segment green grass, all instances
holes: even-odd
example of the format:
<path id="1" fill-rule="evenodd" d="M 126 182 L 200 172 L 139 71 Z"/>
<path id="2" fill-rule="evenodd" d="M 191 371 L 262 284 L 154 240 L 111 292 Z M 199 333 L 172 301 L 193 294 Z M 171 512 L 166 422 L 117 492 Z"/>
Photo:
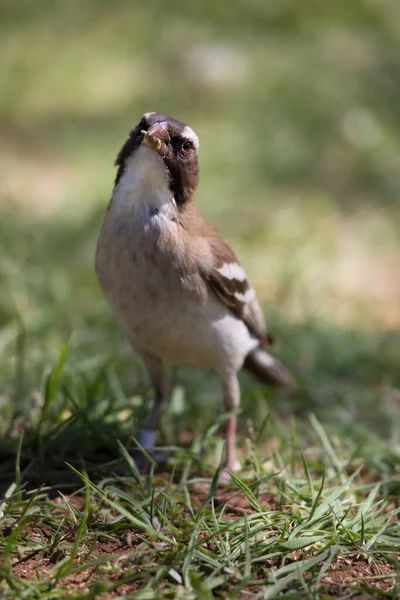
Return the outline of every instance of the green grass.
<path id="1" fill-rule="evenodd" d="M 1 5 L 0 161 L 0 597 L 5 599 L 208 598 L 398 598 L 400 455 L 399 287 L 398 280 L 400 218 L 398 197 L 400 32 L 398 1 L 336 0 L 330 3 L 303 0 L 170 3 L 118 1 L 18 1 Z M 157 444 L 174 453 L 162 470 L 144 479 L 137 474 L 135 435 L 150 411 L 151 395 L 146 374 L 117 327 L 93 273 L 95 243 L 112 186 L 114 156 L 141 114 L 156 109 L 188 122 L 200 136 L 201 182 L 197 198 L 203 210 L 234 247 L 259 293 L 271 330 L 281 343 L 276 352 L 295 374 L 300 388 L 293 397 L 264 388 L 243 374 L 238 448 L 243 468 L 227 489 L 217 489 L 214 476 L 223 455 L 224 414 L 218 376 L 198 370 L 172 369 L 170 402 L 164 407 Z"/>
<path id="2" fill-rule="evenodd" d="M 398 391 L 398 336 L 394 331 L 341 327 L 316 316 L 289 322 L 285 318 L 284 305 L 266 310 L 282 345 L 278 353 L 298 377 L 299 391 L 291 398 L 260 386 L 243 376 L 239 450 L 243 468 L 228 490 L 218 490 L 213 477 L 223 454 L 222 435 L 225 418 L 218 379 L 195 370 L 172 371 L 172 394 L 161 420 L 158 445 L 174 450 L 173 457 L 158 475 L 141 478 L 131 457 L 137 452 L 133 436 L 146 418 L 152 401 L 145 374 L 120 333 L 101 296 L 92 271 L 93 241 L 99 225 L 100 214 L 80 224 L 66 220 L 35 221 L 9 211 L 0 244 L 9 257 L 0 264 L 11 295 L 2 297 L 3 328 L 0 335 L 2 391 L 0 405 L 1 554 L 1 595 L 6 598 L 171 598 L 275 598 L 302 598 L 349 597 L 353 594 L 396 598 L 400 529 L 398 519 L 400 437 Z"/>
<path id="3" fill-rule="evenodd" d="M 106 474 L 89 477 L 83 465 L 80 471 L 70 465 L 69 493 L 73 482 L 76 488 L 73 496 L 65 496 L 53 486 L 27 490 L 20 482 L 29 479 L 29 467 L 20 473 L 17 461 L 16 482 L 7 490 L 2 506 L 3 535 L 2 590 L 4 598 L 96 598 L 105 597 L 132 598 L 274 598 L 282 592 L 285 598 L 347 597 L 351 594 L 396 598 L 399 592 L 396 574 L 400 535 L 395 504 L 398 493 L 390 491 L 391 479 L 377 482 L 361 471 L 360 460 L 353 455 L 345 459 L 335 451 L 333 441 L 313 416 L 309 423 L 314 432 L 314 442 L 301 457 L 296 434 L 291 435 L 290 450 L 270 453 L 266 463 L 260 449 L 257 431 L 248 438 L 245 474 L 232 477 L 232 489 L 221 496 L 216 480 L 204 476 L 211 471 L 199 456 L 199 448 L 206 454 L 214 433 L 209 431 L 188 450 L 180 452 L 169 475 L 166 471 L 161 479 L 152 475 L 142 478 L 128 452 L 120 445 L 128 475 L 120 476 L 114 474 L 115 464 L 102 465 Z M 77 424 L 70 421 L 65 427 L 72 433 Z M 339 576 L 345 565 L 348 572 L 346 578 Z M 361 567 L 364 579 L 357 579 Z M 49 439 L 42 444 L 49 449 Z"/>

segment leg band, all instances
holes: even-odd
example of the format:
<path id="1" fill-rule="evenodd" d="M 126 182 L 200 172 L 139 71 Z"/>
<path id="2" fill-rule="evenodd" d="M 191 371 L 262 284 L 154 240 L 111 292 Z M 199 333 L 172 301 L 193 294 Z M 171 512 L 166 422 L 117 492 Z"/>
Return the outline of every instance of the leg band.
<path id="1" fill-rule="evenodd" d="M 148 429 L 144 428 L 145 429 L 141 429 L 137 436 L 137 438 L 142 447 L 147 450 L 151 449 L 155 446 L 156 436 L 156 431 L 152 429 Z"/>

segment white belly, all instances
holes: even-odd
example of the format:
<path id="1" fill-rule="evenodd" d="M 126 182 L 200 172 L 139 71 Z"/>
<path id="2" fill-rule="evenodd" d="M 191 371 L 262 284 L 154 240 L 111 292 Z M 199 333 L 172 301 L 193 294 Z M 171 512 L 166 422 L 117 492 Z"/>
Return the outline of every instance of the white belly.
<path id="1" fill-rule="evenodd" d="M 126 257 L 115 257 L 112 267 L 107 259 L 108 267 L 102 260 L 102 252 L 99 251 L 98 271 L 105 294 L 112 307 L 121 326 L 134 346 L 148 350 L 161 358 L 178 365 L 190 365 L 213 368 L 219 372 L 240 369 L 247 354 L 258 345 L 258 341 L 251 337 L 246 326 L 225 307 L 211 293 L 204 304 L 192 293 L 181 288 L 175 278 L 164 272 L 163 281 L 159 283 L 159 271 L 148 264 L 147 269 L 140 268 Z"/>
<path id="2" fill-rule="evenodd" d="M 157 261 L 157 254 L 150 257 L 144 256 L 139 244 L 123 243 L 122 239 L 113 237 L 112 244 L 110 238 L 105 231 L 99 242 L 97 265 L 100 282 L 121 326 L 134 346 L 148 350 L 161 358 L 178 365 L 191 365 L 212 368 L 219 372 L 240 369 L 247 354 L 260 343 L 252 338 L 245 324 L 239 319 L 210 292 L 205 301 L 192 291 L 182 288 L 177 273 L 168 270 L 168 262 Z M 135 256 L 135 250 L 141 253 L 141 257 Z"/>

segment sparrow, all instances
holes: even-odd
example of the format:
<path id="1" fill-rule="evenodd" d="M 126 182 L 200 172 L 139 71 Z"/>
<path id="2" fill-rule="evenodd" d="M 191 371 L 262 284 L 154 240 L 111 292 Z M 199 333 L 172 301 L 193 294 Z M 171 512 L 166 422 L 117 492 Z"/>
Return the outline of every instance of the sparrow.
<path id="1" fill-rule="evenodd" d="M 237 373 L 244 367 L 265 384 L 292 390 L 296 387 L 291 373 L 267 351 L 273 340 L 266 328 L 265 320 L 254 289 L 231 248 L 205 218 L 195 202 L 195 193 L 199 179 L 198 153 L 199 139 L 193 130 L 182 122 L 156 112 L 145 113 L 119 152 L 116 159 L 117 172 L 112 195 L 98 241 L 96 256 L 96 270 L 101 287 L 121 327 L 134 349 L 144 362 L 155 390 L 154 402 L 147 425 L 138 435 L 139 442 L 148 451 L 155 445 L 157 423 L 161 407 L 168 394 L 166 363 L 214 369 L 222 381 L 224 406 L 230 414 L 227 420 L 224 466 L 225 473 L 239 471 L 240 465 L 235 454 L 237 419 L 236 414 L 240 404 L 240 388 Z"/>

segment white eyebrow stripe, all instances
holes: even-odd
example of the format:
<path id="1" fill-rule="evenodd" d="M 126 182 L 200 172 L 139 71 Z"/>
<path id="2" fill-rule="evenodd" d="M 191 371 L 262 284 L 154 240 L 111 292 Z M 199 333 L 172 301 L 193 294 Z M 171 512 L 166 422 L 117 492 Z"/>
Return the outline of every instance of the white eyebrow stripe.
<path id="1" fill-rule="evenodd" d="M 227 279 L 232 280 L 236 280 L 242 282 L 246 281 L 247 277 L 245 271 L 238 263 L 234 262 L 232 263 L 224 263 L 220 268 L 216 269 L 219 273 Z"/>
<path id="2" fill-rule="evenodd" d="M 146 119 L 146 120 L 152 115 L 157 114 L 154 112 L 148 112 L 144 114 L 143 114 L 142 118 Z"/>
<path id="3" fill-rule="evenodd" d="M 182 131 L 181 136 L 191 140 L 196 150 L 200 149 L 199 148 L 199 141 L 198 137 L 193 130 L 189 126 L 185 126 L 183 130 Z"/>

